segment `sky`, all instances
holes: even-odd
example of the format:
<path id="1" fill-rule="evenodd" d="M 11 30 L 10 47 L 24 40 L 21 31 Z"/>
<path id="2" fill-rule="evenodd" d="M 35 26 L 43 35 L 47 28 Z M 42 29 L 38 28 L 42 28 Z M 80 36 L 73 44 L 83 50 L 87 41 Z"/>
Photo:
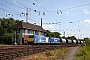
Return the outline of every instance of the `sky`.
<path id="1" fill-rule="evenodd" d="M 77 38 L 86 38 L 86 37 L 90 38 L 90 31 L 89 33 L 90 27 L 90 0 L 0 0 L 0 18 L 12 18 L 17 19 L 21 21 L 21 20 L 25 20 L 23 21 L 26 22 L 26 18 L 29 18 L 27 20 L 27 22 L 34 24 L 36 23 L 36 25 L 40 25 L 41 24 L 40 21 L 42 17 L 43 23 L 43 27 L 45 30 L 49 30 L 53 32 L 60 32 L 62 37 L 64 35 L 64 31 L 65 33 L 66 38 L 68 36 L 75 36 Z M 28 16 L 26 17 L 26 13 L 28 12 Z"/>

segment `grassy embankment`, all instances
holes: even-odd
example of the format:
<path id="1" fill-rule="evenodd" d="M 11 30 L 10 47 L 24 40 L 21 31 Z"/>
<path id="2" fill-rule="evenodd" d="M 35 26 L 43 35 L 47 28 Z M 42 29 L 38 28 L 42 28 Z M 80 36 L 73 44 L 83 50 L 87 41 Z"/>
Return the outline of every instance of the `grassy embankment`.
<path id="1" fill-rule="evenodd" d="M 77 55 L 76 60 L 90 60 L 90 46 L 84 45 L 82 47 L 81 45 L 76 55 L 76 57 Z"/>
<path id="2" fill-rule="evenodd" d="M 35 55 L 22 58 L 22 60 L 59 60 L 57 59 L 61 60 L 59 59 L 64 59 L 65 57 L 68 53 L 69 48 L 57 48 L 59 49 L 51 50 L 47 50 L 46 52 L 42 52 L 40 53 Z"/>
<path id="3" fill-rule="evenodd" d="M 76 55 L 77 56 L 76 60 L 90 60 L 90 39 L 88 38 L 84 38 L 84 42 L 85 41 L 80 47 Z"/>

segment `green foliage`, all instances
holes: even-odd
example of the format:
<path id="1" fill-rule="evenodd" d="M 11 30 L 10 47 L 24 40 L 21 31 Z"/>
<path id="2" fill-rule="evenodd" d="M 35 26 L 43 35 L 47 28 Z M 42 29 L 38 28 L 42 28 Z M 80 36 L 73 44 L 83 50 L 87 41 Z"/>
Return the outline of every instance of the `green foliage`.
<path id="1" fill-rule="evenodd" d="M 60 38 L 67 39 L 65 38 L 67 37 L 63 36 Z"/>
<path id="2" fill-rule="evenodd" d="M 51 33 L 49 30 L 47 30 L 46 35 L 48 37 L 50 37 Z"/>
<path id="3" fill-rule="evenodd" d="M 77 59 L 75 60 L 90 60 L 90 42 L 89 38 L 84 38 L 85 42 L 85 43 L 81 45 L 76 55 L 77 55 Z"/>
<path id="4" fill-rule="evenodd" d="M 72 37 L 67 37 L 67 39 L 76 40 L 77 40 L 75 36 L 70 36 Z"/>
<path id="5" fill-rule="evenodd" d="M 9 45 L 13 43 L 14 43 L 14 34 L 12 33 L 7 33 L 3 35 L 3 42 L 5 45 Z"/>
<path id="6" fill-rule="evenodd" d="M 14 32 L 14 30 L 13 32 L 12 26 L 19 22 L 19 20 L 15 20 L 12 18 L 0 18 L 0 44 L 8 44 L 9 45 L 14 43 L 14 35 L 15 37 Z M 18 36 L 17 40 L 19 38 Z"/>
<path id="7" fill-rule="evenodd" d="M 80 48 L 78 53 L 77 56 L 82 56 L 86 55 L 86 52 L 84 47 L 82 48 Z"/>
<path id="8" fill-rule="evenodd" d="M 76 55 L 77 55 L 77 56 L 76 60 L 90 60 L 90 46 L 82 46 L 84 47 L 80 47 Z"/>
<path id="9" fill-rule="evenodd" d="M 84 43 L 80 45 L 82 46 L 80 47 L 84 47 L 85 45 L 85 43 Z"/>
<path id="10" fill-rule="evenodd" d="M 90 46 L 90 39 L 88 38 L 84 38 L 85 42 L 86 45 L 89 46 Z"/>
<path id="11" fill-rule="evenodd" d="M 59 32 L 54 32 L 54 34 L 56 38 L 60 38 L 60 34 L 61 35 Z"/>
<path id="12" fill-rule="evenodd" d="M 46 35 L 47 37 L 51 37 L 60 38 L 60 35 L 62 35 L 58 32 L 51 32 L 48 30 L 47 29 Z"/>

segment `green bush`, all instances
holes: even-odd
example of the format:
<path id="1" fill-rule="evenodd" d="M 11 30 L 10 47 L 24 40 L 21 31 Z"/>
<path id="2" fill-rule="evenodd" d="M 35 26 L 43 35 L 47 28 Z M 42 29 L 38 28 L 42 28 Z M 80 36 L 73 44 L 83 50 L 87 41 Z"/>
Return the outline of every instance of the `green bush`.
<path id="1" fill-rule="evenodd" d="M 76 53 L 77 56 L 76 60 L 90 60 L 90 46 L 82 46 L 84 47 L 80 47 L 77 54 Z"/>
<path id="2" fill-rule="evenodd" d="M 6 33 L 3 37 L 3 43 L 6 45 L 10 45 L 14 43 L 14 34 L 10 33 Z"/>
<path id="3" fill-rule="evenodd" d="M 90 46 L 90 39 L 88 38 L 84 38 L 86 46 Z"/>

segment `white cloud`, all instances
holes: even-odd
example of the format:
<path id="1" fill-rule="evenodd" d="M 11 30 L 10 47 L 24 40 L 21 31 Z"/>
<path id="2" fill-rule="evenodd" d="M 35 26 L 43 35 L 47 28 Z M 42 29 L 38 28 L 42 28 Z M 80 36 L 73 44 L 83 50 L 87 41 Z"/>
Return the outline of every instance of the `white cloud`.
<path id="1" fill-rule="evenodd" d="M 16 0 L 13 1 L 16 2 Z"/>
<path id="2" fill-rule="evenodd" d="M 69 12 L 65 12 L 68 14 L 69 14 Z"/>
<path id="3" fill-rule="evenodd" d="M 90 12 L 85 9 L 84 8 L 84 13 L 87 14 L 89 14 Z"/>
<path id="4" fill-rule="evenodd" d="M 51 25 L 48 25 L 44 24 L 43 27 L 45 29 L 51 29 L 55 27 Z"/>
<path id="5" fill-rule="evenodd" d="M 86 26 L 90 26 L 90 20 L 89 19 L 85 19 L 87 20 L 84 20 L 84 22 Z"/>

